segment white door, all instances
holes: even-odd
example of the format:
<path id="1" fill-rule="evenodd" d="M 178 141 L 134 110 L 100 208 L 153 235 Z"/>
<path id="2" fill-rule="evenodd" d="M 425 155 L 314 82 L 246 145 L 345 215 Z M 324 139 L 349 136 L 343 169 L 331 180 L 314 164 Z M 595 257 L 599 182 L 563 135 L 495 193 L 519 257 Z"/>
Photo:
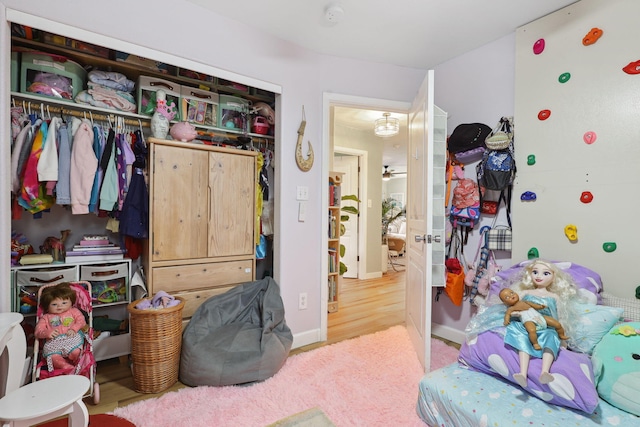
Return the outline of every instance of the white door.
<path id="1" fill-rule="evenodd" d="M 350 219 L 341 223 L 345 225 L 345 232 L 340 238 L 340 243 L 345 246 L 345 254 L 340 260 L 346 265 L 347 269 L 342 278 L 358 278 L 358 245 L 359 219 L 357 215 L 341 212 L 341 215 L 348 215 Z M 359 195 L 359 177 L 358 173 L 359 167 L 359 157 L 348 155 L 334 155 L 334 161 L 333 170 L 339 172 L 343 172 L 341 188 L 341 195 Z M 349 200 L 341 201 L 341 207 L 348 206 L 353 206 L 361 210 L 362 206 L 355 202 Z"/>
<path id="2" fill-rule="evenodd" d="M 431 314 L 432 286 L 443 286 L 445 277 L 444 272 L 444 184 L 446 160 L 444 155 L 446 135 L 446 114 L 437 120 L 439 127 L 445 126 L 444 135 L 441 128 L 438 132 L 438 145 L 434 146 L 434 138 L 436 134 L 436 108 L 434 104 L 434 73 L 431 69 L 424 80 L 409 112 L 409 138 L 407 186 L 408 190 L 407 217 L 407 232 L 406 315 L 406 325 L 420 361 L 427 373 L 430 369 Z"/>

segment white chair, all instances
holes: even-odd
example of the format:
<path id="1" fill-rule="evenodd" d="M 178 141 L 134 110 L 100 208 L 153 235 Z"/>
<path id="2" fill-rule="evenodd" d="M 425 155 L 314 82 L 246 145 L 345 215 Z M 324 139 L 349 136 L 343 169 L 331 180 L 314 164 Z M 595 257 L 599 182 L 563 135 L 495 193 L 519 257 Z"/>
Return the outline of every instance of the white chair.
<path id="1" fill-rule="evenodd" d="M 88 378 L 78 375 L 63 375 L 39 381 L 20 387 L 23 377 L 23 372 L 26 353 L 26 338 L 20 323 L 24 317 L 18 313 L 0 313 L 0 365 L 1 371 L 0 378 L 6 378 L 5 383 L 0 385 L 0 424 L 4 427 L 27 427 L 63 416 L 68 415 L 69 427 L 87 427 L 89 419 L 88 411 L 82 399 L 90 386 L 90 382 Z"/>

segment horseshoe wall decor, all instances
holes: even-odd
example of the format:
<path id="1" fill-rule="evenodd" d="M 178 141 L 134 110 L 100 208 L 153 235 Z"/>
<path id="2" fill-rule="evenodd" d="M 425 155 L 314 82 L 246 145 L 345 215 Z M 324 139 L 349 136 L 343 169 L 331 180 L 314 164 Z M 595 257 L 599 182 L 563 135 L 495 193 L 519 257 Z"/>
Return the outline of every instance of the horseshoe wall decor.
<path id="1" fill-rule="evenodd" d="M 296 162 L 300 170 L 304 172 L 308 171 L 312 168 L 314 160 L 314 154 L 312 146 L 309 140 L 308 143 L 308 156 L 306 160 L 302 152 L 302 144 L 306 125 L 306 121 L 304 115 L 304 106 L 303 108 L 303 119 L 297 132 L 298 133 L 298 137 L 296 145 L 295 154 Z"/>

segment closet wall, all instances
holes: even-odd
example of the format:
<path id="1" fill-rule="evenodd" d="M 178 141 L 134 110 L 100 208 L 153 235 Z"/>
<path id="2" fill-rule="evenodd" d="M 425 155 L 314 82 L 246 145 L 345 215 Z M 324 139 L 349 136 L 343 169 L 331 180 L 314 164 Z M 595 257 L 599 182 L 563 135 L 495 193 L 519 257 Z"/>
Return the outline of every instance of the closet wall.
<path id="1" fill-rule="evenodd" d="M 636 262 L 639 234 L 636 224 L 637 190 L 640 183 L 640 170 L 637 165 L 640 154 L 640 105 L 637 100 L 640 89 L 640 75 L 623 71 L 628 64 L 640 60 L 637 47 L 640 30 L 636 22 L 640 12 L 640 4 L 633 0 L 619 0 L 604 2 L 596 0 L 583 0 L 521 28 L 516 32 L 516 155 L 518 174 L 514 189 L 513 217 L 514 221 L 513 256 L 516 260 L 526 259 L 530 248 L 536 248 L 542 258 L 572 261 L 591 268 L 601 274 L 606 291 L 621 297 L 634 298 L 639 279 L 629 269 Z M 583 44 L 583 38 L 594 28 L 601 29 L 602 36 L 590 44 Z M 567 225 L 577 226 L 577 239 L 573 242 L 564 234 Z M 536 192 L 537 200 L 530 202 L 520 202 L 520 195 L 526 191 Z M 534 45 L 544 39 L 544 51 L 534 54 Z M 541 110 L 549 110 L 550 114 L 544 121 L 538 117 Z M 593 198 L 583 197 L 583 192 L 590 192 Z M 531 164 L 529 156 L 535 156 L 535 163 Z M 616 244 L 614 251 L 608 244 Z"/>

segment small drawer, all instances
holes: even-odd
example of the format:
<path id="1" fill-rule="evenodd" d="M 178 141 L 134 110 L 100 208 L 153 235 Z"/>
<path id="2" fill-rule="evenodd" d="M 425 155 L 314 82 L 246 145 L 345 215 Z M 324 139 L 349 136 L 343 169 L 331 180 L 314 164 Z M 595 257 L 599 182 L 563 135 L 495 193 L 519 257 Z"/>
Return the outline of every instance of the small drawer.
<path id="1" fill-rule="evenodd" d="M 254 280 L 253 264 L 252 260 L 240 260 L 215 263 L 210 263 L 164 267 L 155 268 L 151 270 L 151 281 L 153 289 L 149 291 L 151 295 L 161 290 L 172 293 L 190 290 L 202 290 L 246 282 Z"/>
<path id="2" fill-rule="evenodd" d="M 18 285 L 35 286 L 40 286 L 50 284 L 54 284 L 77 280 L 77 274 L 75 266 L 65 266 L 63 267 L 54 267 L 40 268 L 31 270 L 25 269 L 18 270 L 16 273 L 16 282 Z"/>
<path id="3" fill-rule="evenodd" d="M 156 92 L 161 89 L 166 93 L 166 104 L 170 108 L 172 103 L 177 116 L 180 100 L 181 85 L 175 83 L 170 81 L 148 76 L 140 76 L 138 80 L 137 89 L 137 97 L 138 113 L 143 115 L 152 116 L 155 111 L 156 105 Z"/>
<path id="4" fill-rule="evenodd" d="M 21 80 L 20 85 L 22 93 L 30 93 L 45 96 L 69 100 L 73 101 L 75 97 L 80 91 L 84 90 L 87 76 L 86 70 L 79 64 L 63 56 L 38 52 L 23 52 L 21 56 Z"/>
<path id="5" fill-rule="evenodd" d="M 53 267 L 41 268 L 30 270 L 25 269 L 17 270 L 15 274 L 16 293 L 17 297 L 13 310 L 18 311 L 24 314 L 31 314 L 36 312 L 37 304 L 37 296 L 38 288 L 45 285 L 76 281 L 78 276 L 76 268 L 67 266 L 64 267 Z"/>
<path id="6" fill-rule="evenodd" d="M 217 126 L 217 116 L 219 97 L 217 93 L 186 86 L 181 86 L 181 101 L 180 108 L 181 120 L 198 125 L 213 126 Z"/>
<path id="7" fill-rule="evenodd" d="M 80 280 L 84 280 L 91 283 L 91 295 L 95 305 L 129 302 L 128 278 L 129 274 L 128 263 L 115 264 L 91 265 L 80 265 Z"/>

